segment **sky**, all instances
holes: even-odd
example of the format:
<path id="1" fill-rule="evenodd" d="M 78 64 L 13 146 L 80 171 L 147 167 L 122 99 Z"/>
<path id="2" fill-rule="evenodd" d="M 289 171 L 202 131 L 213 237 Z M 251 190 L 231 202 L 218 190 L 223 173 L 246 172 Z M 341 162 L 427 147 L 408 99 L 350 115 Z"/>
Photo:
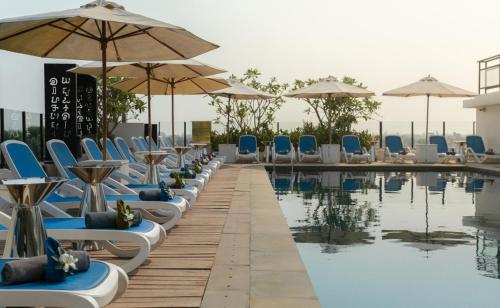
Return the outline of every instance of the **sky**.
<path id="1" fill-rule="evenodd" d="M 339 77 L 346 75 L 356 78 L 375 92 L 382 105 L 374 119 L 392 122 L 425 120 L 425 98 L 396 98 L 380 96 L 382 92 L 413 82 L 429 74 L 444 82 L 476 92 L 478 79 L 477 60 L 500 53 L 500 42 L 498 35 L 500 1 L 419 0 L 361 0 L 355 1 L 323 0 L 259 0 L 245 1 L 223 0 L 120 0 L 127 10 L 183 27 L 203 38 L 222 46 L 197 58 L 239 76 L 248 68 L 259 68 L 265 81 L 274 75 L 282 82 L 292 83 L 296 79 L 325 77 L 331 75 Z M 0 17 L 12 17 L 76 7 L 86 2 L 76 0 L 26 1 L 0 1 Z M 432 98 L 429 121 L 453 121 L 472 122 L 475 116 L 474 110 L 462 109 L 462 99 L 446 99 Z M 176 98 L 176 121 L 210 120 L 216 115 L 203 96 L 180 97 Z M 305 103 L 290 98 L 277 115 L 277 120 L 283 123 L 313 119 L 304 114 Z M 153 120 L 170 122 L 170 100 L 159 96 L 153 99 Z"/>

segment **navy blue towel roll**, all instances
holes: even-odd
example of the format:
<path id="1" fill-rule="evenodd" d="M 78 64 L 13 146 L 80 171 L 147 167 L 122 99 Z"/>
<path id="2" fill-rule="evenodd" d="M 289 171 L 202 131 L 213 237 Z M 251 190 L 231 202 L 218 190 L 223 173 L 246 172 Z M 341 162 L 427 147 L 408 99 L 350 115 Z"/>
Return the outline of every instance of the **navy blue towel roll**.
<path id="1" fill-rule="evenodd" d="M 44 280 L 47 261 L 47 255 L 40 256 L 15 260 L 5 263 L 1 273 L 2 281 L 2 285 L 12 285 L 33 282 Z M 88 270 L 90 265 L 90 255 L 85 251 L 67 251 L 77 259 L 75 273 L 84 272 Z"/>
<path id="2" fill-rule="evenodd" d="M 117 229 L 116 219 L 118 214 L 115 212 L 90 212 L 85 215 L 85 224 L 87 229 Z M 134 219 L 132 225 L 133 226 L 139 226 L 142 222 L 142 216 L 141 212 L 137 210 L 133 210 L 134 215 Z"/>

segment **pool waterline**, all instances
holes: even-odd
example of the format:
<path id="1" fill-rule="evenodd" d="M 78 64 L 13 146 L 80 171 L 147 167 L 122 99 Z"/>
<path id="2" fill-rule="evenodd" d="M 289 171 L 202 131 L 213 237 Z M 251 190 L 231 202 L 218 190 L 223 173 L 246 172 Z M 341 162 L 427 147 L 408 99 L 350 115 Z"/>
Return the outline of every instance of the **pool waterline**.
<path id="1" fill-rule="evenodd" d="M 480 305 L 484 307 L 497 307 L 500 303 L 495 291 L 500 287 L 498 268 L 500 253 L 498 242 L 500 235 L 500 207 L 495 206 L 495 193 L 500 187 L 500 178 L 459 172 L 438 173 L 434 172 L 409 173 L 327 172 L 306 172 L 288 173 L 271 173 L 271 180 L 276 190 L 279 201 L 319 298 L 324 307 L 404 307 L 440 306 L 468 307 Z"/>

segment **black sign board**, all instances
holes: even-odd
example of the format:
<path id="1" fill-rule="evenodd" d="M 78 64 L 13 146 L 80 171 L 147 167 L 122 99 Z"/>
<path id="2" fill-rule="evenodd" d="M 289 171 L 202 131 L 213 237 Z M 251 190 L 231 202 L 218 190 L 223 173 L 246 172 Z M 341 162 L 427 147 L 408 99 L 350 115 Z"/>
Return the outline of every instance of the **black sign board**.
<path id="1" fill-rule="evenodd" d="M 77 77 L 77 86 L 76 109 L 76 124 L 77 134 L 80 138 L 89 137 L 93 138 L 96 134 L 97 122 L 97 95 L 96 80 L 93 76 L 78 74 Z"/>
<path id="2" fill-rule="evenodd" d="M 46 134 L 46 140 L 57 138 L 66 141 L 70 140 L 76 136 L 76 112 L 75 107 L 76 91 L 76 77 L 74 73 L 67 72 L 67 70 L 76 66 L 72 64 L 45 64 L 45 112 Z"/>

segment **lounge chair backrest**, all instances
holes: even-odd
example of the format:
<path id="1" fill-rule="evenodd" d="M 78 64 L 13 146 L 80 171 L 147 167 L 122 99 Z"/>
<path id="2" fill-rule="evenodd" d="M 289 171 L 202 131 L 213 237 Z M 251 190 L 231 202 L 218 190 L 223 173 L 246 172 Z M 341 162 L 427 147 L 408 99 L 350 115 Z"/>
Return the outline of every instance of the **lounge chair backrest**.
<path id="1" fill-rule="evenodd" d="M 142 137 L 137 137 L 137 139 L 139 143 L 141 150 L 142 151 L 147 151 L 148 149 L 148 144 L 145 138 L 141 136 Z"/>
<path id="2" fill-rule="evenodd" d="M 137 162 L 126 142 L 122 137 L 116 137 L 114 140 L 115 143 L 118 148 L 118 149 L 122 156 L 123 157 L 129 161 L 130 163 L 134 163 Z"/>
<path id="3" fill-rule="evenodd" d="M 21 141 L 13 140 L 9 140 L 1 143 L 1 150 L 4 156 L 8 166 L 11 171 L 18 177 L 47 177 L 47 175 L 38 161 L 34 154 L 31 150 L 27 144 Z"/>
<path id="4" fill-rule="evenodd" d="M 385 144 L 391 153 L 398 153 L 404 149 L 403 146 L 402 140 L 400 136 L 392 135 L 389 135 L 385 136 Z"/>
<path id="5" fill-rule="evenodd" d="M 111 140 L 112 139 L 107 138 L 107 143 L 106 141 L 108 157 L 112 160 L 121 160 L 123 159 L 121 155 L 118 150 L 114 144 Z M 101 140 L 101 145 L 102 143 L 102 138 Z"/>
<path id="6" fill-rule="evenodd" d="M 257 140 L 255 136 L 251 135 L 242 135 L 244 136 L 240 136 L 239 143 L 239 152 L 241 153 L 245 153 L 243 152 L 247 151 L 250 153 L 256 153 L 257 149 Z"/>
<path id="7" fill-rule="evenodd" d="M 472 149 L 476 154 L 485 154 L 486 150 L 483 140 L 481 136 L 473 135 L 467 135 L 466 138 L 467 147 Z"/>
<path id="8" fill-rule="evenodd" d="M 47 141 L 47 148 L 49 153 L 53 160 L 60 175 L 66 178 L 71 179 L 77 178 L 69 169 L 69 167 L 76 165 L 77 161 L 73 155 L 69 148 L 64 141 L 56 139 L 51 140 Z"/>
<path id="9" fill-rule="evenodd" d="M 445 153 L 449 152 L 447 142 L 445 137 L 440 135 L 432 135 L 434 136 L 430 136 L 429 139 L 430 144 L 436 144 L 437 146 L 437 152 L 440 153 Z"/>
<path id="10" fill-rule="evenodd" d="M 346 152 L 349 153 L 360 153 L 362 152 L 362 148 L 360 142 L 359 137 L 355 135 L 346 135 L 342 137 L 342 145 Z"/>
<path id="11" fill-rule="evenodd" d="M 86 154 L 87 154 L 89 159 L 94 160 L 103 160 L 103 155 L 96 142 L 92 139 L 88 138 L 85 138 L 81 140 L 81 142 Z"/>
<path id="12" fill-rule="evenodd" d="M 149 135 L 147 138 L 148 142 L 152 143 L 151 144 L 151 150 L 154 151 L 158 151 L 158 147 L 156 142 L 153 140 L 155 139 L 149 138 Z"/>
<path id="13" fill-rule="evenodd" d="M 361 189 L 362 181 L 361 179 L 351 178 L 345 178 L 343 181 L 342 186 L 342 190 L 345 192 L 355 192 Z"/>
<path id="14" fill-rule="evenodd" d="M 290 136 L 280 135 L 279 136 L 275 136 L 273 141 L 276 153 L 282 153 L 286 152 L 287 153 L 291 151 L 291 145 Z"/>
<path id="15" fill-rule="evenodd" d="M 172 143 L 168 141 L 166 136 L 162 136 L 160 135 L 159 137 L 160 145 L 165 148 L 173 146 L 170 144 Z"/>
<path id="16" fill-rule="evenodd" d="M 311 135 L 303 135 L 299 137 L 299 146 L 300 150 L 302 153 L 306 153 L 310 151 L 317 151 L 317 144 L 315 136 Z"/>

